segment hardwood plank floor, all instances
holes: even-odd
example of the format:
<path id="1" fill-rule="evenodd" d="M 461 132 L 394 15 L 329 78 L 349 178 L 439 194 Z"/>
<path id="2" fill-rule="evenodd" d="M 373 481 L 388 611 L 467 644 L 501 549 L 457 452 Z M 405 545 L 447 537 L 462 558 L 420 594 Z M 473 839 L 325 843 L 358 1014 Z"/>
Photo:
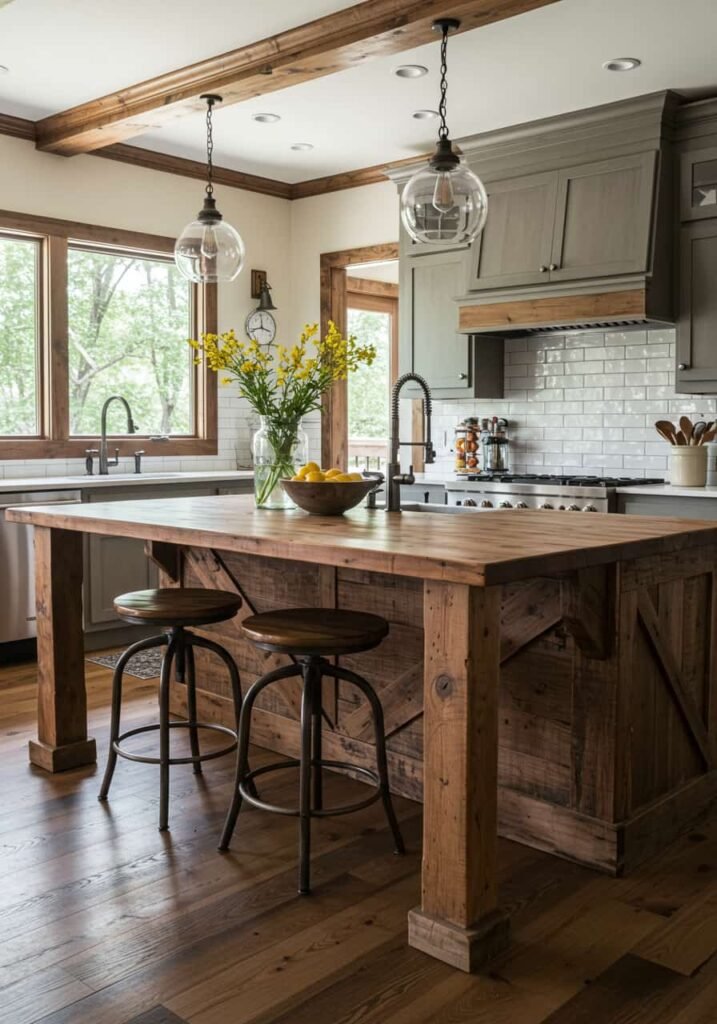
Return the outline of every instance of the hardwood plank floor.
<path id="1" fill-rule="evenodd" d="M 513 944 L 484 974 L 471 978 L 406 946 L 406 912 L 418 902 L 420 863 L 420 807 L 404 800 L 396 801 L 410 853 L 394 858 L 379 806 L 355 815 L 316 823 L 313 856 L 314 896 L 296 896 L 296 833 L 294 820 L 250 811 L 241 817 L 231 854 L 220 857 L 215 847 L 230 793 L 232 758 L 208 763 L 200 779 L 184 767 L 173 770 L 169 834 L 157 833 L 158 780 L 154 767 L 120 762 L 108 806 L 98 803 L 99 767 L 49 776 L 28 765 L 26 743 L 34 732 L 34 665 L 0 667 L 0 1024 L 321 1024 L 716 1024 L 717 1014 L 717 820 L 712 816 L 629 878 L 613 879 L 508 841 L 500 843 L 501 899 L 513 916 Z M 110 671 L 88 664 L 89 714 L 102 762 L 106 753 Z M 124 720 L 133 724 L 153 719 L 157 688 L 153 682 L 127 680 Z M 293 803 L 296 779 L 287 771 L 265 786 L 270 801 Z M 343 801 L 360 790 L 357 783 L 329 776 L 326 797 Z M 275 757 L 257 749 L 252 756 L 258 765 Z M 153 738 L 137 737 L 137 749 L 151 750 Z"/>

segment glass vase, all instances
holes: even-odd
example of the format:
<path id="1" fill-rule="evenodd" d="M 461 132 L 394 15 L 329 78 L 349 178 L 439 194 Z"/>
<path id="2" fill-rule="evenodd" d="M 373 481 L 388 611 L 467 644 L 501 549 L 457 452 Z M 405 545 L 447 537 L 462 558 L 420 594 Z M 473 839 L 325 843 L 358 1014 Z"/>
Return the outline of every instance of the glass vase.
<path id="1" fill-rule="evenodd" d="M 282 478 L 292 477 L 296 472 L 296 468 L 308 462 L 308 437 L 302 427 L 301 420 L 293 423 L 277 422 L 263 415 L 260 419 L 260 426 L 254 435 L 252 446 L 254 466 L 254 490 L 256 507 L 267 509 L 291 509 L 296 507 L 285 491 L 281 483 Z"/>

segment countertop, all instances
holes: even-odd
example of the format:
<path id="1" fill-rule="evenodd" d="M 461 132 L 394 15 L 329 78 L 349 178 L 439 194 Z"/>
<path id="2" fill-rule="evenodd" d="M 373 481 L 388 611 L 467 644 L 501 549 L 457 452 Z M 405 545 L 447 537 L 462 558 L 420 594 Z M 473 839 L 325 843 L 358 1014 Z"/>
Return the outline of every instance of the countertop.
<path id="1" fill-rule="evenodd" d="M 415 578 L 485 586 L 575 570 L 641 556 L 672 553 L 717 542 L 716 523 L 665 517 L 624 516 L 598 513 L 573 518 L 567 531 L 564 513 L 539 510 L 496 510 L 490 515 L 465 516 L 458 531 L 451 516 L 421 512 L 387 513 L 380 510 L 356 509 L 341 517 L 310 516 L 298 510 L 276 511 L 256 510 L 252 496 L 233 495 L 93 503 L 61 506 L 27 506 L 8 510 L 6 517 L 11 521 L 51 528 L 113 536 L 131 536 L 147 540 L 353 568 Z"/>
<path id="2" fill-rule="evenodd" d="M 0 479 L 0 494 L 19 492 L 45 491 L 61 489 L 74 490 L 86 490 L 116 486 L 135 486 L 164 483 L 170 484 L 195 483 L 218 481 L 237 481 L 253 479 L 253 472 L 249 470 L 233 471 L 176 472 L 117 473 L 104 476 L 95 475 L 91 476 L 84 475 L 60 477 L 37 477 Z"/>

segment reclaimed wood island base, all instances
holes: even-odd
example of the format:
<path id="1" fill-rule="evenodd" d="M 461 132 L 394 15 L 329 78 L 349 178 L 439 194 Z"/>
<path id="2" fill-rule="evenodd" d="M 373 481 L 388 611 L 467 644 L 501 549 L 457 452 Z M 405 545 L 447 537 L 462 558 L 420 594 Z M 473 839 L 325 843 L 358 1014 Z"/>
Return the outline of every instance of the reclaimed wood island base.
<path id="1" fill-rule="evenodd" d="M 464 970 L 473 970 L 508 942 L 508 921 L 499 906 L 496 878 L 496 832 L 610 872 L 627 870 L 666 844 L 711 802 L 717 787 L 714 753 L 717 716 L 715 672 L 717 529 L 713 523 L 607 515 L 573 516 L 545 511 L 499 511 L 463 517 L 359 510 L 336 520 L 254 510 L 250 498 L 224 496 L 16 510 L 7 517 L 36 526 L 38 588 L 39 740 L 30 747 L 33 762 L 52 771 L 92 761 L 95 744 L 87 738 L 81 621 L 81 532 L 144 538 L 168 585 L 207 586 L 239 591 L 244 601 L 237 620 L 207 629 L 236 656 L 244 687 L 281 659 L 255 651 L 237 629 L 243 615 L 288 606 L 321 606 L 373 611 L 389 619 L 392 633 L 377 650 L 341 661 L 368 676 L 380 692 L 386 713 L 392 789 L 425 803 L 421 906 L 409 914 L 409 943 Z M 371 764 L 373 757 L 367 710 L 349 684 L 325 681 L 325 756 Z M 299 694 L 290 679 L 269 689 L 255 719 L 254 742 L 293 756 L 297 751 Z M 222 674 L 208 660 L 201 663 L 201 713 L 212 720 L 230 720 Z M 184 688 L 174 684 L 174 710 L 183 713 Z"/>

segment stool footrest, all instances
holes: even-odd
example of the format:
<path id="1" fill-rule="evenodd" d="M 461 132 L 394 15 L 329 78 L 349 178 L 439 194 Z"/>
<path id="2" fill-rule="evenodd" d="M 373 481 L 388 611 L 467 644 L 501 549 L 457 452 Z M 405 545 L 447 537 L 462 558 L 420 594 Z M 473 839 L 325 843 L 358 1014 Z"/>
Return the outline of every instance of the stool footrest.
<path id="1" fill-rule="evenodd" d="M 196 722 L 196 728 L 222 733 L 232 737 L 233 742 L 229 745 L 218 750 L 194 756 L 169 758 L 168 764 L 172 765 L 201 763 L 227 755 L 237 748 L 237 733 L 228 727 L 212 723 Z M 141 763 L 157 765 L 161 763 L 158 757 L 135 754 L 122 748 L 121 743 L 132 736 L 147 733 L 160 731 L 159 723 L 136 728 L 122 733 L 112 745 L 115 752 L 120 756 L 129 760 Z M 169 729 L 189 729 L 191 724 L 187 721 L 169 722 Z"/>
<path id="2" fill-rule="evenodd" d="M 310 817 L 317 818 L 330 817 L 348 814 L 366 808 L 381 798 L 380 781 L 377 773 L 365 767 L 346 762 L 320 759 L 311 761 L 312 767 L 332 768 L 348 774 L 355 773 L 366 779 L 376 788 L 368 797 L 350 804 L 328 809 L 311 809 Z M 256 768 L 245 774 L 237 787 L 243 799 L 253 806 L 269 812 L 299 817 L 299 808 L 289 808 L 268 803 L 260 799 L 250 786 L 257 776 L 289 768 L 299 768 L 300 762 L 296 759 L 288 759 Z"/>

